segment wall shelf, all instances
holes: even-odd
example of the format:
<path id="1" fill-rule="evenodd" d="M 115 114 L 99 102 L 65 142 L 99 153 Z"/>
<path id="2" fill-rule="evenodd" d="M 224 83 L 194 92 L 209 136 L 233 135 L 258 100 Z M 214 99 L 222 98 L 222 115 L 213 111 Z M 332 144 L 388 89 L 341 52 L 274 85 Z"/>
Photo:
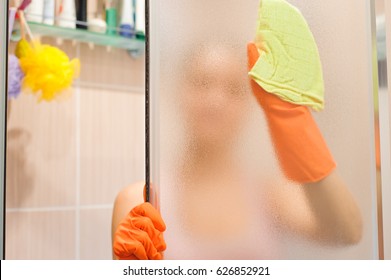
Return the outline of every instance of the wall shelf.
<path id="1" fill-rule="evenodd" d="M 57 26 L 42 24 L 41 23 L 29 22 L 29 26 L 31 30 L 34 35 L 45 36 L 73 40 L 81 42 L 90 43 L 103 46 L 110 46 L 116 48 L 123 49 L 127 50 L 132 53 L 142 53 L 145 48 L 145 35 L 142 33 L 136 33 L 136 36 L 133 38 L 128 38 L 117 35 L 108 35 L 108 34 L 92 32 L 87 30 L 66 28 Z M 19 30 L 15 30 L 11 38 L 14 41 L 18 41 L 20 38 L 20 34 Z"/>

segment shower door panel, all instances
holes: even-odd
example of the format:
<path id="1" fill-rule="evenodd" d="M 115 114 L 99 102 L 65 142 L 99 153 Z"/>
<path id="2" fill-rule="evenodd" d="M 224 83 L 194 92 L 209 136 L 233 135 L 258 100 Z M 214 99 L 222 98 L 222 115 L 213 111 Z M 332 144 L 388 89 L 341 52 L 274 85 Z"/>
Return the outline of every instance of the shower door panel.
<path id="1" fill-rule="evenodd" d="M 383 14 L 385 18 L 385 34 L 386 44 L 383 45 L 384 51 L 387 55 L 387 69 L 384 73 L 388 82 L 384 94 L 384 104 L 381 104 L 379 98 L 379 107 L 382 105 L 384 115 L 383 119 L 384 129 L 383 129 L 386 134 L 385 138 L 389 142 L 384 144 L 381 152 L 385 165 L 382 161 L 382 175 L 384 174 L 382 182 L 382 203 L 383 229 L 384 251 L 384 259 L 391 260 L 391 148 L 390 150 L 391 144 L 389 141 L 391 138 L 391 107 L 390 88 L 391 76 L 390 62 L 389 58 L 391 57 L 391 35 L 391 5 L 390 1 L 384 1 L 384 9 Z"/>
<path id="2" fill-rule="evenodd" d="M 8 1 L 3 1 L 0 5 L 0 18 L 2 19 L 0 23 L 0 92 L 1 96 L 0 105 L 0 156 L 1 163 L 0 161 L 0 259 L 4 259 L 4 229 L 4 193 L 5 187 L 4 183 L 5 169 L 5 151 L 6 119 L 6 103 L 7 97 L 6 93 L 7 91 L 6 87 L 7 71 L 7 42 L 8 38 L 7 34 L 8 30 L 7 28 L 8 10 Z"/>
<path id="3" fill-rule="evenodd" d="M 365 0 L 327 1 L 293 0 L 287 1 L 299 9 L 307 20 L 318 46 L 323 68 L 325 87 L 325 109 L 318 113 L 312 113 L 337 164 L 337 171 L 359 206 L 363 225 L 362 236 L 353 242 L 338 240 L 323 242 L 302 233 L 306 230 L 282 214 L 288 208 L 306 223 L 318 213 L 312 213 L 303 197 L 303 186 L 287 180 L 281 171 L 263 112 L 251 92 L 248 79 L 246 45 L 255 39 L 259 0 L 234 1 L 176 0 L 159 1 L 150 0 L 150 83 L 152 127 L 151 158 L 154 163 L 151 181 L 159 197 L 159 207 L 167 225 L 165 236 L 167 242 L 166 259 L 378 259 L 377 244 L 376 195 L 371 59 L 369 3 Z"/>
<path id="4" fill-rule="evenodd" d="M 57 259 L 112 259 L 111 224 L 115 199 L 122 189 L 145 178 L 144 171 L 144 56 L 133 57 L 124 49 L 114 46 L 106 47 L 94 42 L 85 43 L 78 41 L 79 30 L 66 30 L 67 34 L 74 35 L 75 40 L 63 39 L 54 35 L 42 35 L 47 30 L 64 30 L 56 26 L 43 26 L 39 30 L 36 24 L 30 26 L 35 37 L 40 37 L 41 43 L 60 49 L 71 59 L 79 58 L 81 67 L 80 76 L 73 83 L 70 94 L 53 101 L 38 101 L 37 96 L 24 88 L 17 98 L 9 98 L 7 126 L 7 149 L 5 215 L 5 259 L 38 259 L 42 260 Z M 1 68 L 6 54 L 5 46 L 1 39 Z M 13 54 L 17 43 L 10 41 L 8 55 Z M 19 23 L 15 28 L 14 40 L 17 38 Z M 143 39 L 137 39 L 136 45 L 141 47 Z M 3 80 L 1 80 L 1 90 L 3 93 Z M 3 23 L 0 27 L 3 31 Z"/>

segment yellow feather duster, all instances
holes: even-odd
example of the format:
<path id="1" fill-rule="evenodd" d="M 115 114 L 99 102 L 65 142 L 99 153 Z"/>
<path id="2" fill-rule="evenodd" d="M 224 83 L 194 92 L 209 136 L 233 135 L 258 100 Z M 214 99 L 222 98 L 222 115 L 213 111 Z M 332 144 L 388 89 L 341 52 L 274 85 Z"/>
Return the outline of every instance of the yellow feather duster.
<path id="1" fill-rule="evenodd" d="M 70 88 L 74 79 L 79 76 L 80 68 L 80 63 L 78 59 L 70 60 L 64 52 L 57 48 L 49 45 L 45 45 L 35 41 L 31 45 L 23 38 L 18 44 L 15 53 L 20 60 L 20 66 L 25 75 L 23 82 L 23 88 L 29 88 L 32 92 L 38 96 L 39 101 L 44 100 L 49 101 L 53 100 L 67 92 Z"/>

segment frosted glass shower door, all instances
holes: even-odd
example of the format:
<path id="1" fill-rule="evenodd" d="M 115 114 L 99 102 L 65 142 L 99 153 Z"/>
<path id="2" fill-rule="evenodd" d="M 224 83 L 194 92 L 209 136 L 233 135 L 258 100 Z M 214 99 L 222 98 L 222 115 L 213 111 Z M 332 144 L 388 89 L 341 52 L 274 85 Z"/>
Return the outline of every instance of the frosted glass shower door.
<path id="1" fill-rule="evenodd" d="M 0 25 L 0 92 L 1 96 L 0 105 L 0 147 L 0 158 L 4 159 L 5 151 L 5 135 L 6 103 L 6 92 L 7 62 L 7 42 L 8 38 L 7 33 L 7 26 L 6 22 L 8 11 L 8 5 L 7 1 L 3 1 L 0 5 L 0 18 L 3 19 Z M 4 161 L 2 160 L 0 163 L 0 259 L 4 259 L 3 249 L 4 247 L 3 240 L 4 242 L 4 207 L 3 203 L 4 199 L 4 169 Z"/>
<path id="2" fill-rule="evenodd" d="M 251 92 L 247 72 L 246 44 L 255 39 L 259 0 L 227 0 L 223 1 L 189 0 L 150 0 L 150 86 L 152 122 L 151 140 L 152 174 L 151 180 L 159 200 L 158 206 L 167 225 L 165 236 L 167 247 L 165 258 L 172 259 L 378 259 L 377 244 L 376 196 L 371 60 L 369 2 L 364 0 L 315 0 L 289 0 L 288 2 L 298 8 L 307 20 L 318 46 L 323 68 L 326 104 L 322 112 L 312 114 L 337 164 L 336 172 L 359 209 L 362 225 L 355 237 L 339 236 L 337 221 L 340 216 L 324 215 L 313 210 L 314 201 L 304 195 L 311 186 L 297 184 L 286 179 L 281 170 L 264 114 Z M 319 235 L 309 234 L 311 227 L 326 221 L 336 233 L 332 238 L 324 239 Z M 356 216 L 357 212 L 340 214 Z M 347 202 L 339 201 L 338 207 Z M 317 203 L 325 203 L 322 197 Z M 330 214 L 335 209 L 329 206 Z"/>
<path id="3" fill-rule="evenodd" d="M 80 59 L 80 77 L 74 81 L 71 89 L 54 100 L 38 100 L 39 92 L 35 94 L 24 88 L 17 97 L 8 96 L 7 118 L 4 111 L 0 110 L 5 131 L 1 128 L 2 137 L 6 137 L 6 150 L 1 145 L 1 172 L 5 171 L 5 181 L 0 173 L 0 182 L 5 185 L 0 194 L 4 215 L 4 239 L 4 258 L 8 260 L 33 260 L 112 259 L 111 224 L 114 201 L 120 190 L 132 183 L 144 179 L 144 55 L 133 57 L 122 46 L 136 45 L 140 52 L 144 47 L 144 39 L 130 39 L 87 31 L 31 23 L 30 27 L 35 38 L 39 37 L 42 44 L 61 50 L 71 59 Z M 5 35 L 5 13 L 14 1 L 1 1 L 0 6 L 0 89 L 4 101 L 7 96 L 3 79 L 7 71 L 6 64 L 7 50 L 3 39 Z M 19 25 L 14 26 L 14 35 L 8 47 L 8 55 L 14 55 Z M 124 45 L 116 44 L 106 48 L 105 42 L 124 42 Z M 87 1 L 93 7 L 89 11 L 97 10 L 96 1 Z M 9 67 L 10 78 L 14 68 Z M 6 107 L 2 101 L 1 110 Z"/>

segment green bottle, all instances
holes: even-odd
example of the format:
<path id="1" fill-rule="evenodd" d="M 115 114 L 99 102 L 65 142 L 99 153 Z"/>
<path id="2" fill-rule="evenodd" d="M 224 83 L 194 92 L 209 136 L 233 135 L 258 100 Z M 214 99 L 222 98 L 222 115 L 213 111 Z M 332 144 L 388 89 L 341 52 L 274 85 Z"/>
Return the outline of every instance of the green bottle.
<path id="1" fill-rule="evenodd" d="M 106 34 L 111 35 L 116 35 L 117 33 L 117 12 L 116 8 L 112 7 L 106 9 L 106 19 L 107 27 Z"/>

